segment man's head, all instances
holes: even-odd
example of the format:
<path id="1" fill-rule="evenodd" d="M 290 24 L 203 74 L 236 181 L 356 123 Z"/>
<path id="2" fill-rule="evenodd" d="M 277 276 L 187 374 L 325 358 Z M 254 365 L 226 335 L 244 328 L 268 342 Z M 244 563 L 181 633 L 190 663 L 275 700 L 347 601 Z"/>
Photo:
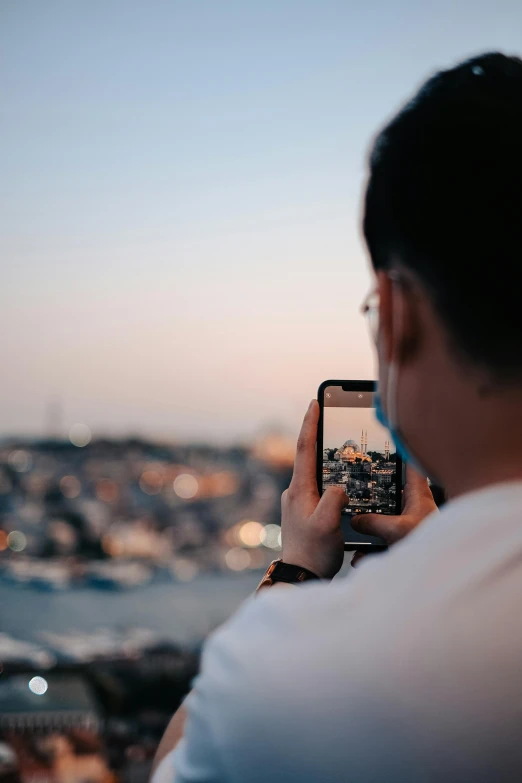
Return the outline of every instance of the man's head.
<path id="1" fill-rule="evenodd" d="M 475 421 L 475 428 L 494 426 L 494 399 L 520 403 L 522 387 L 522 60 L 494 53 L 477 57 L 431 78 L 379 135 L 372 150 L 365 204 L 364 231 L 381 294 L 381 329 L 380 340 L 381 382 L 385 406 L 390 363 L 398 367 L 397 414 L 401 431 L 420 460 L 440 477 L 440 447 L 436 442 L 436 431 L 448 436 L 448 427 L 471 443 L 472 415 L 486 418 L 485 422 Z M 468 453 L 461 443 L 461 458 Z"/>

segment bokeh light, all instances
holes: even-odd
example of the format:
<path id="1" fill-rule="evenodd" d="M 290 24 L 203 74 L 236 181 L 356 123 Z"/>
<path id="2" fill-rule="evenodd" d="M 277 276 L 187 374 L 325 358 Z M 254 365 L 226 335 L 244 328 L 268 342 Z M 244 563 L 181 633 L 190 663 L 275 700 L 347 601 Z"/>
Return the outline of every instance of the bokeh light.
<path id="1" fill-rule="evenodd" d="M 23 551 L 26 547 L 27 543 L 27 539 L 24 533 L 20 531 L 15 530 L 8 534 L 7 539 L 7 545 L 12 551 L 19 552 Z"/>
<path id="2" fill-rule="evenodd" d="M 116 558 L 121 557 L 124 553 L 124 548 L 121 542 L 117 540 L 110 535 L 106 534 L 102 536 L 101 542 L 103 551 L 112 557 Z"/>
<path id="3" fill-rule="evenodd" d="M 48 689 L 48 683 L 43 677 L 39 676 L 35 676 L 29 681 L 28 686 L 29 690 L 34 694 L 40 696 L 44 695 Z"/>
<path id="4" fill-rule="evenodd" d="M 72 527 L 70 523 L 65 520 L 57 518 L 50 521 L 49 526 L 49 536 L 60 548 L 66 552 L 72 552 L 78 541 L 78 532 Z"/>
<path id="5" fill-rule="evenodd" d="M 162 491 L 164 483 L 163 477 L 157 470 L 145 470 L 140 477 L 139 485 L 141 490 L 148 495 L 157 495 Z"/>
<path id="6" fill-rule="evenodd" d="M 26 450 L 15 450 L 9 454 L 8 463 L 13 470 L 22 473 L 28 472 L 32 466 L 32 457 Z"/>
<path id="7" fill-rule="evenodd" d="M 199 486 L 197 479 L 192 474 L 181 474 L 176 477 L 173 483 L 173 489 L 176 495 L 182 499 L 190 499 L 196 496 Z"/>
<path id="8" fill-rule="evenodd" d="M 205 476 L 204 486 L 205 494 L 212 497 L 222 497 L 236 493 L 239 486 L 239 480 L 237 474 L 231 471 L 218 471 L 209 475 Z"/>
<path id="9" fill-rule="evenodd" d="M 70 475 L 65 475 L 60 481 L 60 489 L 65 498 L 73 499 L 79 496 L 81 492 L 82 487 L 80 482 L 77 477 Z"/>
<path id="10" fill-rule="evenodd" d="M 96 484 L 96 497 L 103 502 L 110 503 L 114 502 L 119 497 L 119 489 L 117 483 L 107 478 L 101 478 Z"/>
<path id="11" fill-rule="evenodd" d="M 292 467 L 295 457 L 295 440 L 277 432 L 272 432 L 265 435 L 257 441 L 254 447 L 253 454 L 258 460 L 278 468 L 285 467 Z"/>
<path id="12" fill-rule="evenodd" d="M 246 550 L 238 547 L 231 548 L 233 549 L 228 550 L 225 556 L 225 562 L 229 569 L 235 571 L 242 571 L 247 569 L 250 567 L 251 561 L 250 553 Z"/>
<path id="13" fill-rule="evenodd" d="M 72 426 L 69 432 L 69 438 L 72 444 L 78 447 L 82 448 L 86 446 L 90 443 L 92 436 L 90 429 L 86 424 L 77 423 Z"/>
<path id="14" fill-rule="evenodd" d="M 8 546 L 7 540 L 8 536 L 4 530 L 0 530 L 0 551 L 4 551 Z"/>
<path id="15" fill-rule="evenodd" d="M 241 543 L 248 547 L 256 547 L 262 545 L 261 536 L 264 530 L 263 526 L 259 522 L 253 521 L 245 521 L 241 523 L 238 535 Z"/>
<path id="16" fill-rule="evenodd" d="M 265 546 L 274 550 L 281 549 L 282 542 L 281 533 L 281 526 L 274 524 L 267 524 L 261 532 L 261 543 Z"/>

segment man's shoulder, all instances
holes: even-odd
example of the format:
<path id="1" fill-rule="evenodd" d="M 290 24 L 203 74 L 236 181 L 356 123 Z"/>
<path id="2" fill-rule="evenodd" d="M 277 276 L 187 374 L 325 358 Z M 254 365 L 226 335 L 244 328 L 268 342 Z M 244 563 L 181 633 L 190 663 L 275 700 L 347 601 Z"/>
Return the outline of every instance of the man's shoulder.
<path id="1" fill-rule="evenodd" d="M 368 779 L 385 779 L 391 764 L 407 764 L 402 771 L 411 777 L 411 736 L 422 737 L 427 754 L 419 753 L 418 780 L 424 768 L 424 758 L 431 758 L 434 735 L 446 747 L 453 742 L 458 759 L 464 742 L 474 740 L 466 728 L 480 715 L 489 719 L 484 723 L 484 743 L 502 714 L 505 726 L 513 723 L 510 700 L 503 696 L 519 679 L 522 632 L 518 623 L 499 623 L 522 590 L 522 568 L 512 552 L 521 550 L 522 534 L 517 509 L 503 505 L 497 493 L 493 507 L 505 511 L 498 520 L 486 508 L 462 507 L 433 519 L 387 553 L 368 560 L 346 577 L 327 585 L 311 583 L 293 588 L 269 589 L 250 599 L 207 642 L 193 697 L 193 727 L 204 714 L 217 754 L 234 772 L 230 780 L 263 780 L 268 765 L 275 780 L 308 779 L 342 780 L 340 770 L 360 768 Z M 370 729 L 381 726 L 387 738 L 380 754 L 375 754 Z M 491 547 L 491 528 L 496 529 L 495 547 Z M 368 772 L 370 760 L 376 774 Z"/>
<path id="2" fill-rule="evenodd" d="M 290 674 L 294 683 L 301 675 L 308 678 L 308 666 L 317 673 L 322 668 L 331 670 L 342 665 L 346 653 L 352 650 L 354 655 L 378 655 L 384 648 L 382 641 L 396 623 L 395 616 L 401 616 L 409 598 L 399 580 L 393 578 L 393 570 L 388 567 L 383 561 L 364 564 L 357 572 L 328 584 L 309 583 L 298 587 L 285 589 L 271 588 L 246 601 L 230 620 L 214 633 L 204 649 L 203 664 L 213 668 L 227 666 L 235 671 L 237 683 L 242 678 L 241 689 L 245 688 L 247 679 L 251 679 L 253 687 L 260 685 L 259 672 L 263 667 L 271 668 L 274 682 L 277 678 L 287 681 Z"/>
<path id="3" fill-rule="evenodd" d="M 358 725 L 373 718 L 377 690 L 380 711 L 395 708 L 409 682 L 405 663 L 418 645 L 421 636 L 413 618 L 388 604 L 380 574 L 386 564 L 368 564 L 357 573 L 330 585 L 305 585 L 291 589 L 271 589 L 244 604 L 234 617 L 212 636 L 205 648 L 200 676 L 196 688 L 223 758 L 232 758 L 239 770 L 244 760 L 242 748 L 248 748 L 248 768 L 237 779 L 252 779 L 252 769 L 271 758 L 279 765 L 290 764 L 290 759 L 302 758 L 297 767 L 304 771 L 311 764 L 321 767 L 310 779 L 319 780 L 324 772 L 320 758 L 335 758 L 349 741 L 351 755 L 364 738 Z M 318 755 L 311 750 L 319 738 L 325 752 Z M 252 737 L 258 738 L 253 748 Z"/>
<path id="4" fill-rule="evenodd" d="M 248 600 L 234 616 L 215 634 L 207 648 L 207 659 L 211 660 L 216 650 L 225 651 L 237 660 L 237 667 L 248 676 L 255 671 L 255 660 L 278 659 L 277 671 L 292 667 L 295 677 L 301 672 L 305 676 L 308 663 L 316 671 L 322 665 L 343 671 L 346 655 L 363 659 L 382 669 L 401 668 L 403 656 L 415 649 L 421 650 L 434 639 L 443 646 L 446 635 L 454 640 L 459 633 L 458 620 L 475 615 L 483 600 L 482 592 L 471 590 L 470 585 L 485 581 L 511 551 L 512 533 L 507 528 L 497 553 L 491 551 L 490 526 L 473 525 L 468 513 L 461 530 L 455 528 L 453 514 L 433 518 L 386 554 L 373 556 L 348 575 L 329 584 L 310 583 L 294 588 L 265 590 L 258 597 Z M 509 586 L 515 595 L 517 585 L 522 586 L 522 572 L 519 568 Z M 497 587 L 491 587 L 489 604 L 495 606 Z M 499 601 L 505 597 L 499 592 Z"/>

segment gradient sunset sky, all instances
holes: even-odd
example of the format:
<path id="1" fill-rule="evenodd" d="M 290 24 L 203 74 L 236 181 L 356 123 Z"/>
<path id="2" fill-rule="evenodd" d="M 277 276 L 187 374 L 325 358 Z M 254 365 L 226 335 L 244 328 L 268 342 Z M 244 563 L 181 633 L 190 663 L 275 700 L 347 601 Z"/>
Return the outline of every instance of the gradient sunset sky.
<path id="1" fill-rule="evenodd" d="M 386 441 L 390 441 L 391 452 L 395 452 L 395 447 L 391 442 L 389 433 L 376 419 L 372 408 L 352 408 L 326 407 L 324 414 L 323 448 L 338 449 L 349 439 L 354 440 L 360 448 L 362 431 L 363 429 L 367 438 L 367 450 L 384 452 Z"/>
<path id="2" fill-rule="evenodd" d="M 264 426 L 278 422 L 293 435 L 310 398 L 324 378 L 374 378 L 374 358 L 359 306 L 371 283 L 359 230 L 360 199 L 369 142 L 376 131 L 428 74 L 467 56 L 492 49 L 521 54 L 522 4 L 519 0 L 357 1 L 335 0 L 2 0 L 0 7 L 0 77 L 2 98 L 0 199 L 2 284 L 0 288 L 0 434 L 44 434 L 49 401 L 60 398 L 65 432 L 74 422 L 85 422 L 98 434 L 136 433 L 221 442 L 247 439 Z"/>

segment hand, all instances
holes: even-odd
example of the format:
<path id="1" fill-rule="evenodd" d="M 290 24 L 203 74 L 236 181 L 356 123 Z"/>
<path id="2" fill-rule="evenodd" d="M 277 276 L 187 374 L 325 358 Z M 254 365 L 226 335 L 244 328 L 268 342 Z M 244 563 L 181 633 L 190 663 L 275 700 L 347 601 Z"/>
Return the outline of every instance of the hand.
<path id="1" fill-rule="evenodd" d="M 284 562 L 307 568 L 321 578 L 330 579 L 340 570 L 344 557 L 344 540 L 340 525 L 342 508 L 346 505 L 347 497 L 342 488 L 332 486 L 327 488 L 322 497 L 319 496 L 316 477 L 316 446 L 319 406 L 317 400 L 312 400 L 305 416 L 299 437 L 292 481 L 289 487 L 282 495 L 282 558 Z"/>
<path id="2" fill-rule="evenodd" d="M 414 529 L 424 518 L 437 509 L 435 502 L 426 478 L 407 465 L 406 476 L 406 482 L 403 495 L 403 513 L 399 516 L 394 516 L 379 514 L 362 514 L 353 517 L 351 523 L 354 529 L 362 534 L 382 537 L 389 546 L 404 537 Z M 364 553 L 356 553 L 352 560 L 353 567 L 364 557 Z"/>

